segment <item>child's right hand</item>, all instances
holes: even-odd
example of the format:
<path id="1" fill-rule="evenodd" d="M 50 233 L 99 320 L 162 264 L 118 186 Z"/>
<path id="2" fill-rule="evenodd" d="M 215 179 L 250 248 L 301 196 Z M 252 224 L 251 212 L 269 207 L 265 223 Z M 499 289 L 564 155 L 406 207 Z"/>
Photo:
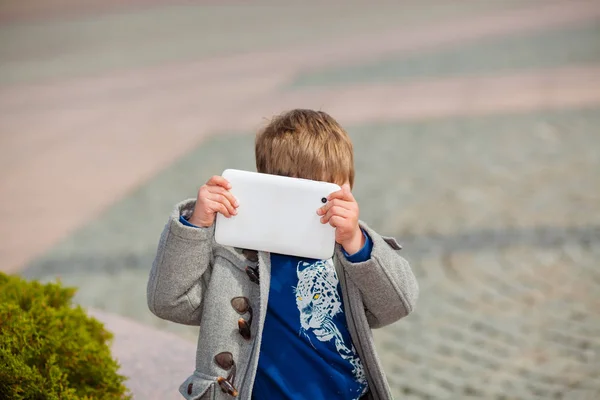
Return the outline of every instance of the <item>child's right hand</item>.
<path id="1" fill-rule="evenodd" d="M 205 183 L 198 191 L 197 199 L 193 213 L 189 220 L 191 224 L 202 227 L 208 227 L 212 226 L 215 220 L 217 211 L 228 218 L 237 214 L 237 208 L 239 205 L 237 201 L 230 191 L 231 185 L 227 180 L 220 176 L 214 176 Z"/>

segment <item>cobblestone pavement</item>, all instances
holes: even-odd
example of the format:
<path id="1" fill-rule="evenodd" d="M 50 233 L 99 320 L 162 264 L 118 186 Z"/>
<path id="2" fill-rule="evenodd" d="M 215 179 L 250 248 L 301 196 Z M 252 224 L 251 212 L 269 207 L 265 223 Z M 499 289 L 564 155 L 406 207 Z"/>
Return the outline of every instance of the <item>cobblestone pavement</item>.
<path id="1" fill-rule="evenodd" d="M 35 222 L 13 204 L 3 210 L 13 245 L 0 252 L 1 260 L 13 260 L 24 276 L 46 280 L 59 279 L 80 288 L 76 299 L 85 306 L 116 313 L 195 341 L 196 330 L 159 320 L 148 312 L 145 299 L 146 280 L 161 230 L 175 202 L 194 195 L 198 185 L 225 168 L 253 168 L 253 137 L 249 132 L 266 116 L 290 106 L 323 106 L 346 124 L 356 147 L 357 184 L 355 190 L 363 219 L 379 231 L 399 238 L 420 282 L 421 294 L 416 312 L 404 320 L 374 333 L 396 399 L 600 399 L 600 231 L 600 95 L 597 2 L 545 2 L 545 7 L 515 8 L 539 3 L 513 1 L 469 11 L 482 16 L 465 24 L 468 4 L 435 28 L 415 22 L 408 35 L 378 31 L 364 40 L 329 42 L 306 47 L 294 34 L 296 69 L 286 66 L 281 53 L 268 51 L 232 56 L 236 63 L 213 60 L 80 81 L 42 85 L 19 84 L 49 71 L 12 69 L 12 84 L 0 88 L 0 140 L 5 149 L 0 164 L 17 172 L 0 176 L 0 192 L 41 218 Z M 56 227 L 43 240 L 22 242 L 39 225 Z M 372 10 L 363 32 L 390 21 Z M 48 193 L 54 208 L 45 209 L 26 197 Z M 44 178 L 41 189 L 19 185 L 29 177 Z M 90 74 L 87 57 L 72 59 Z M 51 189 L 55 177 L 65 180 L 60 191 Z M 55 80 L 69 71 L 55 63 Z M 158 133 L 175 125 L 168 141 Z M 52 165 L 48 173 L 32 174 L 44 165 Z M 236 90 L 246 94 L 232 103 Z M 234 53 L 235 42 L 222 41 Z M 347 33 L 339 19 L 339 36 Z M 47 125 L 49 133 L 35 140 Z M 122 46 L 137 44 L 135 36 Z M 148 62 L 132 58 L 129 65 Z M 102 68 L 111 68 L 109 56 Z M 61 145 L 70 136 L 74 144 Z"/>
<path id="2" fill-rule="evenodd" d="M 586 392 L 600 395 L 600 273 L 596 265 L 600 240 L 598 135 L 599 109 L 444 119 L 435 121 L 372 125 L 350 127 L 357 154 L 357 178 L 356 195 L 362 207 L 362 217 L 380 231 L 399 237 L 420 281 L 422 292 L 417 311 L 404 321 L 376 332 L 377 342 L 397 398 L 492 398 L 523 399 L 574 398 Z M 58 246 L 24 272 L 28 276 L 61 277 L 64 282 L 81 288 L 77 299 L 83 304 L 118 313 L 193 338 L 197 332 L 158 320 L 147 312 L 144 296 L 146 278 L 164 220 L 175 201 L 192 196 L 195 188 L 190 182 L 200 182 L 227 167 L 252 168 L 252 136 L 213 138 Z"/>

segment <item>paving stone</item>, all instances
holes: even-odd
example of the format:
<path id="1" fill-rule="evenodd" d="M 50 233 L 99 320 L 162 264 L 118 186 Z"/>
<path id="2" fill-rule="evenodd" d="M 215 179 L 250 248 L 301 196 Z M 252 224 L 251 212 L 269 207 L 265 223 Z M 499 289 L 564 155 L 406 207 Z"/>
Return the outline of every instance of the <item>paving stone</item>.
<path id="1" fill-rule="evenodd" d="M 597 371 L 600 364 L 600 277 L 597 267 L 600 251 L 600 225 L 597 189 L 600 185 L 597 127 L 600 123 L 598 109 L 519 114 L 349 127 L 356 147 L 357 169 L 356 194 L 363 218 L 380 232 L 398 236 L 420 282 L 421 294 L 415 313 L 404 320 L 376 332 L 376 341 L 395 396 L 399 398 L 468 398 L 513 399 L 560 398 L 570 390 L 580 389 L 600 394 L 600 382 Z M 31 265 L 23 275 L 49 280 L 59 276 L 66 284 L 78 286 L 77 300 L 82 304 L 126 316 L 185 337 L 193 344 L 198 330 L 161 321 L 150 314 L 145 301 L 145 285 L 158 240 L 158 236 L 175 201 L 193 196 L 198 186 L 210 176 L 228 167 L 253 169 L 252 135 L 215 137 L 172 166 Z M 554 139 L 539 139 L 540 126 L 560 126 Z"/>

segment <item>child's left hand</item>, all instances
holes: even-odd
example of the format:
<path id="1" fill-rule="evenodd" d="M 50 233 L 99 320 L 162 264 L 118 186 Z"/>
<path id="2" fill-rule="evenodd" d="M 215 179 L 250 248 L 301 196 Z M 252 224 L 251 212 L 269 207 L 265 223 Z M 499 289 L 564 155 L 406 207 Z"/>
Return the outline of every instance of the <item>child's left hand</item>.
<path id="1" fill-rule="evenodd" d="M 352 194 L 348 184 L 343 184 L 342 190 L 335 192 L 328 196 L 328 202 L 322 207 L 317 210 L 317 214 L 322 216 L 321 221 L 323 224 L 328 223 L 336 229 L 335 235 L 336 242 L 340 244 L 348 254 L 355 254 L 364 246 L 365 240 L 359 225 L 359 206 Z"/>

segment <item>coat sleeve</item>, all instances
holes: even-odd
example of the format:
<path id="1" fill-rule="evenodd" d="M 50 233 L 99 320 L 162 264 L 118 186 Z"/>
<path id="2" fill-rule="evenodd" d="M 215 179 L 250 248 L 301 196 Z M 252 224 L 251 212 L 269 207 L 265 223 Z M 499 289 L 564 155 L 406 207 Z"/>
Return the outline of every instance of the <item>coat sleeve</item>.
<path id="1" fill-rule="evenodd" d="M 354 263 L 350 262 L 345 255 L 341 246 L 336 245 L 336 258 L 341 261 L 342 266 L 348 277 L 360 290 L 365 308 L 365 312 L 371 328 L 379 328 L 390 324 L 406 316 L 413 311 L 419 292 L 418 284 L 408 262 L 399 254 L 401 247 L 394 238 L 384 237 L 378 234 L 361 221 L 361 228 L 371 238 L 373 245 L 370 258 L 364 262 Z"/>
<path id="2" fill-rule="evenodd" d="M 212 245 L 214 234 L 214 228 L 199 228 L 187 226 L 180 222 L 180 217 L 190 215 L 195 204 L 195 200 L 191 199 L 180 203 L 176 206 L 163 230 L 147 284 L 147 301 L 150 311 L 160 318 L 187 325 L 200 325 L 203 296 L 210 278 L 212 259 Z"/>

